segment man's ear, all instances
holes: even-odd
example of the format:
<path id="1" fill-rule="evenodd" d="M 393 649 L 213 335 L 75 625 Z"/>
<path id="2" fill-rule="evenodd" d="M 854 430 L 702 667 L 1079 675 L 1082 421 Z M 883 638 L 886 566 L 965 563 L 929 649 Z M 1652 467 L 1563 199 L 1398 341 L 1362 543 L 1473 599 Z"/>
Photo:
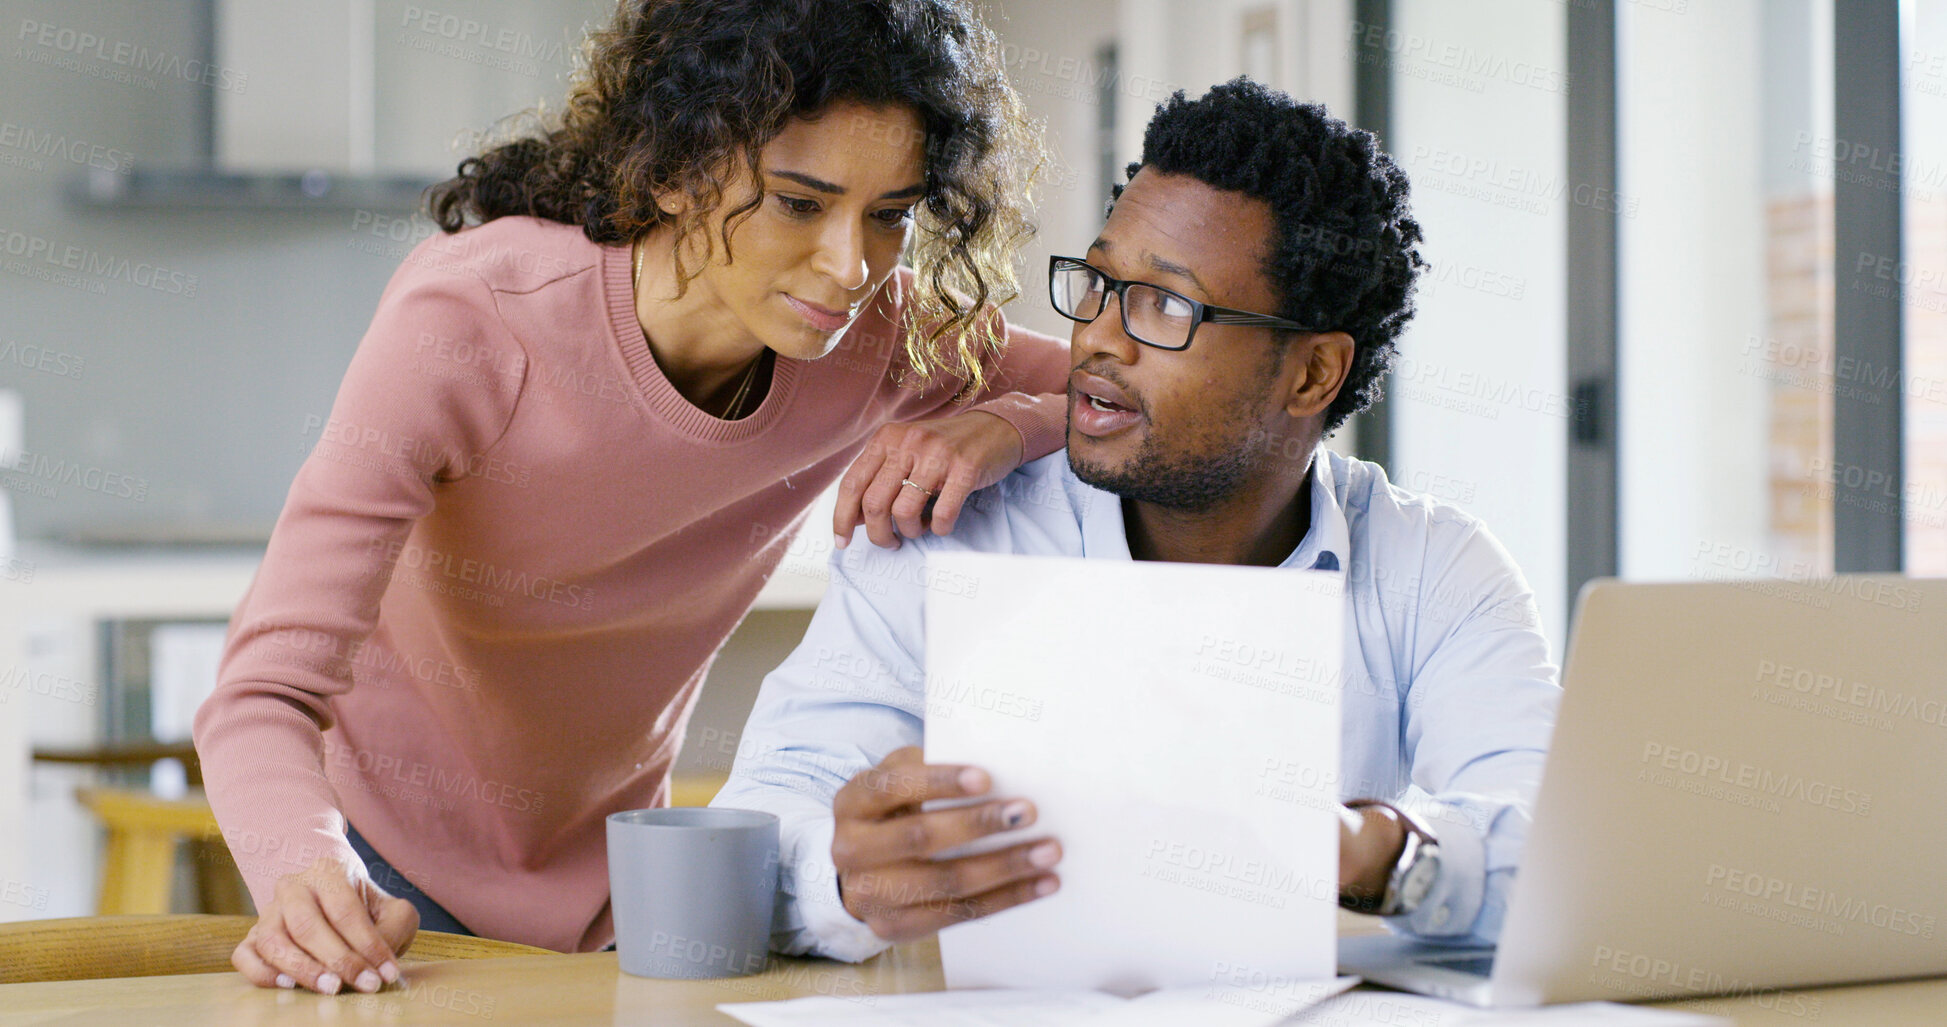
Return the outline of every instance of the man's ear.
<path id="1" fill-rule="evenodd" d="M 1293 418 L 1307 418 L 1324 412 L 1335 399 L 1349 374 L 1356 346 L 1350 335 L 1340 330 L 1313 334 L 1293 342 L 1290 360 L 1301 363 L 1292 376 L 1286 411 Z"/>

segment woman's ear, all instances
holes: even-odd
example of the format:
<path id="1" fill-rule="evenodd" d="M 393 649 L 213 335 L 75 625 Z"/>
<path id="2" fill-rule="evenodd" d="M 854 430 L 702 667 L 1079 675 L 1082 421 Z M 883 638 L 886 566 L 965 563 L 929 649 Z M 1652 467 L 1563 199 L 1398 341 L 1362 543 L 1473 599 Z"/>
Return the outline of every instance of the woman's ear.
<path id="1" fill-rule="evenodd" d="M 660 212 L 667 218 L 678 219 L 688 212 L 693 201 L 687 190 L 673 185 L 658 186 L 651 190 L 651 196 Z"/>

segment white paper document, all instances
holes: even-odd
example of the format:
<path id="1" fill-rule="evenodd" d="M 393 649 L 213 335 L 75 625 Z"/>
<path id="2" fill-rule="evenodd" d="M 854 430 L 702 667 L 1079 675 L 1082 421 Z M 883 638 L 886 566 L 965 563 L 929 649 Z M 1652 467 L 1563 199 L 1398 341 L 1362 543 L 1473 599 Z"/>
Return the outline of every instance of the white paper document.
<path id="1" fill-rule="evenodd" d="M 1016 838 L 1056 837 L 1064 848 L 1057 894 L 942 931 L 941 947 L 947 987 L 1088 989 L 1130 995 L 1158 988 L 1271 980 L 1317 981 L 1335 977 L 1343 591 L 1339 574 L 1267 568 L 943 553 L 929 559 L 929 574 L 965 586 L 929 593 L 925 614 L 927 690 L 925 753 L 928 763 L 967 763 L 991 772 L 995 797 L 1026 797 L 1037 804 L 1039 820 Z"/>
<path id="2" fill-rule="evenodd" d="M 773 1002 L 721 1004 L 716 1009 L 754 1027 L 998 1027 L 1063 1027 L 1086 1022 L 1103 1011 L 1125 1004 L 1123 999 L 1097 992 L 1007 990 L 875 995 L 844 998 L 821 996 Z"/>
<path id="3" fill-rule="evenodd" d="M 1604 1002 L 1590 1002 L 1522 1009 L 1484 1009 L 1428 997 L 1384 991 L 1359 990 L 1316 1004 L 1292 1024 L 1340 1027 L 1396 1027 L 1407 1024 L 1436 1025 L 1440 1027 L 1730 1027 L 1730 1019 L 1682 1010 L 1667 1010 Z"/>
<path id="4" fill-rule="evenodd" d="M 1072 1027 L 1270 1027 L 1356 985 L 1357 978 L 1345 978 L 1270 987 L 1237 985 L 1159 990 L 1131 1000 L 1091 991 L 1039 990 L 975 990 L 849 997 L 819 996 L 772 1002 L 719 1004 L 716 1009 L 754 1027 Z"/>

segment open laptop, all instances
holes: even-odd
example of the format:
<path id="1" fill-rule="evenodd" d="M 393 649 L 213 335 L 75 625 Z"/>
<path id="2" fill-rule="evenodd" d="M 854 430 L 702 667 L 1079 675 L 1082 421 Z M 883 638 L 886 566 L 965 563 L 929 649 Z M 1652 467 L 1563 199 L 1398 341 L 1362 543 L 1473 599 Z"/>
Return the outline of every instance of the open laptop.
<path id="1" fill-rule="evenodd" d="M 1440 949 L 1384 934 L 1341 941 L 1340 970 L 1378 983 L 1487 1007 L 1719 994 L 1777 999 L 1773 989 L 1947 974 L 1947 627 L 1947 581 L 1864 575 L 1817 580 L 1652 584 L 1594 581 L 1584 588 L 1564 674 L 1564 696 L 1498 949 Z"/>

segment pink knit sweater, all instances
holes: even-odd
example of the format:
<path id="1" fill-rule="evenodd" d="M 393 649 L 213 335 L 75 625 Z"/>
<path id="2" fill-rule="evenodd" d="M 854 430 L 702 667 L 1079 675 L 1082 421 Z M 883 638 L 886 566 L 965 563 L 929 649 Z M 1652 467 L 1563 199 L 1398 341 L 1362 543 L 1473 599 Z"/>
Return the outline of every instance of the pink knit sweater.
<path id="1" fill-rule="evenodd" d="M 667 803 L 666 779 L 707 666 L 777 565 L 806 510 L 884 423 L 952 414 L 951 388 L 901 389 L 897 319 L 911 275 L 903 270 L 823 360 L 777 359 L 770 392 L 750 417 L 724 422 L 690 405 L 660 373 L 634 316 L 628 247 L 594 245 L 575 227 L 513 216 L 420 244 L 394 276 L 348 369 L 328 422 L 295 479 L 257 575 L 233 616 L 216 688 L 194 725 L 211 803 L 256 902 L 266 905 L 277 879 L 327 855 L 356 862 L 344 836 L 346 817 L 408 879 L 480 934 L 568 951 L 597 949 L 612 940 L 604 834 L 607 813 Z M 1045 336 L 1009 328 L 1011 344 L 979 405 L 1019 428 L 1030 460 L 1062 445 L 1067 347 Z"/>

